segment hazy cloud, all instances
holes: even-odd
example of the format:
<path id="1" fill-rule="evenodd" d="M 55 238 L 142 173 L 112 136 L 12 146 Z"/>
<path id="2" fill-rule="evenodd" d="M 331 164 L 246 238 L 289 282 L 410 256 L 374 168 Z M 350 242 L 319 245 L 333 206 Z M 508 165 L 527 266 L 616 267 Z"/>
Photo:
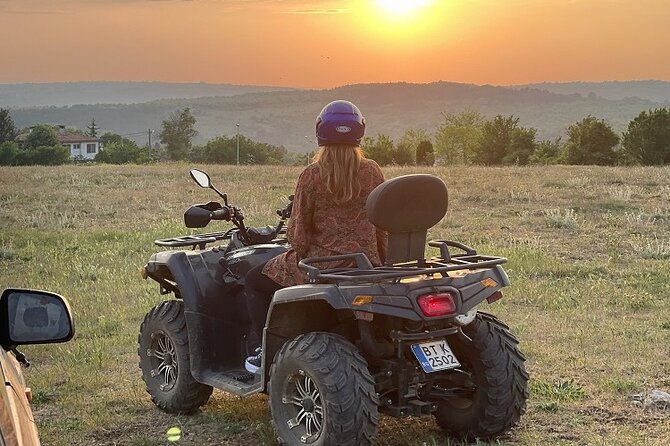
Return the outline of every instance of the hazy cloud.
<path id="1" fill-rule="evenodd" d="M 310 14 L 319 15 L 340 14 L 349 12 L 349 9 L 302 9 L 304 10 L 285 11 L 281 13 L 286 14 L 305 14 L 309 15 Z"/>
<path id="2" fill-rule="evenodd" d="M 65 14 L 65 11 L 59 10 L 18 10 L 10 9 L 6 10 L 0 9 L 0 14 L 13 14 L 36 15 L 54 15 Z"/>

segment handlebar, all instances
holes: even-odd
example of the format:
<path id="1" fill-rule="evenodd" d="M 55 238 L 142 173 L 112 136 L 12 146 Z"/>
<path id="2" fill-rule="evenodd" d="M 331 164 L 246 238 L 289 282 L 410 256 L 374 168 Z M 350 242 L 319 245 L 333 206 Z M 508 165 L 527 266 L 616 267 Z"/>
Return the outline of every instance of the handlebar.
<path id="1" fill-rule="evenodd" d="M 289 202 L 285 208 L 283 209 L 278 209 L 276 212 L 277 214 L 282 220 L 290 218 L 292 210 L 294 195 L 290 195 L 289 197 L 288 195 Z"/>
<path id="2" fill-rule="evenodd" d="M 230 221 L 231 217 L 231 213 L 229 207 L 225 206 L 222 207 L 222 208 L 211 212 L 211 219 L 214 220 L 223 220 Z"/>

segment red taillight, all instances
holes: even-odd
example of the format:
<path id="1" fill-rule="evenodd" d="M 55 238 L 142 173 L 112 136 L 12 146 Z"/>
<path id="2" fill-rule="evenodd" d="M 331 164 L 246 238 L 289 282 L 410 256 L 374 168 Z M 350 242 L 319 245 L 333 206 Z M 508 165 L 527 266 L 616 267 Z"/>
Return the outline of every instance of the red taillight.
<path id="1" fill-rule="evenodd" d="M 433 317 L 449 315 L 456 311 L 456 306 L 453 298 L 450 293 L 440 293 L 438 294 L 433 294 L 423 295 L 418 298 L 418 303 L 424 315 L 428 317 Z"/>

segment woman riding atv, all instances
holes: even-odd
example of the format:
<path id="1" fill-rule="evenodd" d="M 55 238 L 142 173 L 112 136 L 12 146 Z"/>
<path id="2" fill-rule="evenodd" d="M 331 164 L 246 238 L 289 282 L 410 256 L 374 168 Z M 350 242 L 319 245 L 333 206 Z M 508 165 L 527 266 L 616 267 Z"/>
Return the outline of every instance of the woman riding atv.
<path id="1" fill-rule="evenodd" d="M 299 176 L 287 235 L 291 248 L 286 252 L 250 270 L 245 279 L 245 292 L 253 329 L 260 343 L 268 309 L 274 292 L 281 288 L 305 283 L 305 275 L 298 267 L 298 262 L 304 258 L 363 252 L 376 267 L 383 263 L 386 251 L 386 234 L 369 223 L 365 209 L 365 203 L 371 191 L 385 180 L 383 174 L 377 162 L 365 158 L 359 146 L 365 131 L 365 120 L 358 108 L 350 102 L 339 100 L 330 103 L 323 108 L 316 120 L 316 137 L 320 148 L 313 161 Z M 259 346 L 255 355 L 246 359 L 245 366 L 249 372 L 257 373 L 261 365 L 261 350 Z M 348 267 L 349 260 L 342 263 L 323 263 L 322 268 Z"/>

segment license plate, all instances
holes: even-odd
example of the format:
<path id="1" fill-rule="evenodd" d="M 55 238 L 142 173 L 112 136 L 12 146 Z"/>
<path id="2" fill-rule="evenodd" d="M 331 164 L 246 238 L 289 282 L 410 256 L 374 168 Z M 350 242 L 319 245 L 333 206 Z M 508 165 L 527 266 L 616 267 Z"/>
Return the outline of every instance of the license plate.
<path id="1" fill-rule="evenodd" d="M 460 363 L 449 346 L 446 339 L 411 345 L 412 351 L 426 373 L 455 368 L 460 367 Z"/>

